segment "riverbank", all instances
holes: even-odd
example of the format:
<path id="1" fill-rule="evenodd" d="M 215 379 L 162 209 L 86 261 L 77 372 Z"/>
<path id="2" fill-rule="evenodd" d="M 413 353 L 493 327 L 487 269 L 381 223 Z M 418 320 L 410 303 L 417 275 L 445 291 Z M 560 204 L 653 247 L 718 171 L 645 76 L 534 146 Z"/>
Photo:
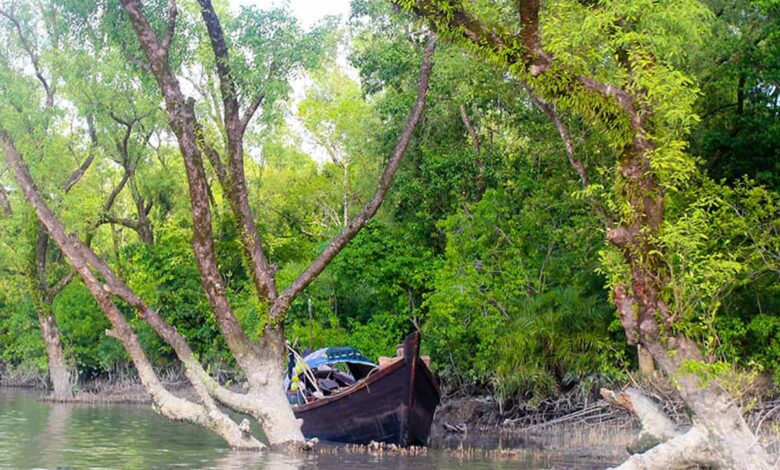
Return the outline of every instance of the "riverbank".
<path id="1" fill-rule="evenodd" d="M 630 430 L 600 428 L 587 431 L 560 428 L 531 436 L 480 432 L 434 434 L 428 448 L 400 449 L 390 446 L 356 446 L 319 444 L 312 452 L 289 454 L 231 452 L 217 436 L 200 427 L 171 421 L 155 413 L 147 406 L 116 404 L 49 403 L 39 400 L 40 391 L 18 388 L 0 388 L 0 440 L 8 445 L 0 453 L 0 468 L 59 468 L 116 467 L 118 461 L 133 468 L 162 468 L 172 465 L 194 468 L 247 468 L 334 469 L 351 468 L 364 469 L 425 468 L 493 470 L 508 465 L 517 469 L 601 469 L 620 462 L 625 458 L 625 444 L 634 433 Z"/>
<path id="2" fill-rule="evenodd" d="M 232 452 L 218 436 L 200 427 L 171 421 L 155 413 L 147 406 L 107 404 L 95 405 L 49 403 L 38 400 L 39 393 L 28 389 L 0 389 L 0 441 L 4 443 L 0 457 L 0 469 L 25 468 L 194 468 L 225 470 L 251 468 L 339 470 L 346 468 L 370 470 L 413 469 L 483 470 L 510 468 L 519 470 L 546 469 L 601 469 L 621 462 L 625 456 L 621 446 L 612 444 L 621 440 L 619 434 L 614 441 L 601 440 L 604 433 L 585 435 L 573 429 L 570 433 L 550 433 L 536 437 L 473 433 L 434 440 L 429 448 L 400 450 L 384 446 L 353 446 L 320 444 L 309 453 Z M 625 439 L 630 438 L 632 432 L 624 432 Z"/>
<path id="3" fill-rule="evenodd" d="M 468 430 L 495 431 L 529 430 L 557 424 L 585 424 L 590 425 L 613 424 L 625 426 L 635 422 L 633 416 L 627 412 L 609 407 L 595 387 L 589 390 L 574 389 L 554 397 L 500 403 L 491 395 L 468 395 L 445 392 L 435 418 L 435 424 L 442 428 L 442 432 L 462 433 Z M 74 388 L 74 396 L 67 402 L 78 403 L 126 404 L 149 405 L 151 401 L 133 369 L 120 369 L 95 378 L 80 381 Z M 758 429 L 780 426 L 780 393 L 770 380 L 765 377 L 756 379 L 736 394 L 751 426 Z M 680 427 L 691 425 L 684 404 L 673 387 L 663 378 L 649 379 L 635 379 L 614 389 L 632 386 L 642 390 L 660 404 L 664 412 Z M 46 396 L 48 377 L 39 371 L 22 368 L 11 368 L 0 364 L 0 387 L 25 388 L 42 392 L 41 400 L 52 401 Z M 180 371 L 171 369 L 157 372 L 161 382 L 175 395 L 187 398 L 195 398 L 190 384 Z M 221 382 L 233 383 L 228 387 L 237 392 L 243 392 L 242 383 L 226 375 Z"/>
<path id="4" fill-rule="evenodd" d="M 571 391 L 554 398 L 514 403 L 511 407 L 502 406 L 491 396 L 473 396 L 445 397 L 437 411 L 431 433 L 431 446 L 444 450 L 457 458 L 492 458 L 505 459 L 526 458 L 530 449 L 545 456 L 557 452 L 563 456 L 618 461 L 627 456 L 626 449 L 634 444 L 639 432 L 639 423 L 631 413 L 611 407 L 594 392 Z M 82 382 L 68 403 L 106 405 L 150 405 L 151 401 L 135 375 L 123 373 Z M 780 456 L 780 400 L 771 386 L 765 384 L 747 389 L 740 396 L 749 426 L 755 430 L 770 453 Z M 684 406 L 672 387 L 660 380 L 646 380 L 633 383 L 659 402 L 666 413 L 682 428 L 690 425 Z M 33 374 L 18 371 L 13 374 L 0 374 L 0 387 L 34 390 L 39 402 L 52 402 L 45 393 L 45 380 Z M 180 374 L 170 372 L 161 374 L 166 387 L 179 397 L 194 398 L 190 385 Z M 240 386 L 233 385 L 234 390 L 241 391 Z M 515 452 L 519 445 L 523 452 Z"/>

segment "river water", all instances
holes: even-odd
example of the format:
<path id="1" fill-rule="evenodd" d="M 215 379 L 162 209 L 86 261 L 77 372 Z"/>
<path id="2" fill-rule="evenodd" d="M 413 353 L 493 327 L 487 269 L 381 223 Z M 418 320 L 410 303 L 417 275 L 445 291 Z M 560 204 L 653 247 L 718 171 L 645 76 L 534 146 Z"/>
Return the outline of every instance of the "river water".
<path id="1" fill-rule="evenodd" d="M 451 449 L 464 446 L 451 438 L 437 440 L 426 455 L 408 456 L 389 453 L 351 453 L 337 447 L 322 449 L 318 452 L 295 455 L 230 451 L 218 437 L 196 426 L 173 422 L 156 414 L 148 406 L 112 405 L 55 404 L 40 402 L 34 392 L 0 388 L 0 469 L 136 469 L 159 468 L 248 469 L 379 469 L 479 469 L 602 468 L 620 461 L 618 456 L 607 457 L 541 450 L 538 443 L 533 444 L 517 439 L 513 442 L 486 440 L 486 445 L 518 447 L 511 458 L 494 459 L 474 456 L 471 452 L 456 452 Z M 557 444 L 558 451 L 565 450 L 566 442 Z"/>

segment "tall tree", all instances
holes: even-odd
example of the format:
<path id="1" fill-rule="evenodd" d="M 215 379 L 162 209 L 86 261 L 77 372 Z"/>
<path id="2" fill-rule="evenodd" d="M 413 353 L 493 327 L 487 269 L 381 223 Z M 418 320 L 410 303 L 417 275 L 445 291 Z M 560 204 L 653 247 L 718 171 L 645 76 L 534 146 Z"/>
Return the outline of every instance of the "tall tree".
<path id="1" fill-rule="evenodd" d="M 302 441 L 302 434 L 283 393 L 282 376 L 278 371 L 286 353 L 283 324 L 286 313 L 293 301 L 327 266 L 378 210 L 422 115 L 431 67 L 434 42 L 429 40 L 421 72 L 417 100 L 394 153 L 388 162 L 373 198 L 358 215 L 287 288 L 280 292 L 276 287 L 275 272 L 264 252 L 249 202 L 244 171 L 244 139 L 247 127 L 266 96 L 237 81 L 232 71 L 234 63 L 223 28 L 212 4 L 207 0 L 200 1 L 201 15 L 207 30 L 219 81 L 224 131 L 225 162 L 213 144 L 197 134 L 198 123 L 192 102 L 185 99 L 169 61 L 169 51 L 176 24 L 176 2 L 169 2 L 167 29 L 161 40 L 154 30 L 138 1 L 124 0 L 123 4 L 165 100 L 169 121 L 184 159 L 189 184 L 194 230 L 193 245 L 203 285 L 226 341 L 238 364 L 247 376 L 251 396 L 261 405 L 251 407 L 250 412 L 262 423 L 269 441 L 275 445 Z M 213 246 L 207 184 L 202 156 L 204 152 L 212 165 L 237 223 L 249 270 L 261 301 L 269 305 L 267 324 L 260 344 L 253 344 L 237 322 L 220 281 L 219 270 Z M 250 55 L 250 60 L 264 60 L 272 66 L 280 61 Z M 239 100 L 246 96 L 244 106 Z M 251 12 L 248 22 L 252 24 Z"/>
<path id="2" fill-rule="evenodd" d="M 244 26 L 226 35 L 211 2 L 202 1 L 198 12 L 205 27 L 213 59 L 198 65 L 207 70 L 215 70 L 221 95 L 217 120 L 222 142 L 212 137 L 197 113 L 197 102 L 184 96 L 171 59 L 174 42 L 192 40 L 186 27 L 196 22 L 195 16 L 179 11 L 174 0 L 165 6 L 162 25 L 148 21 L 146 10 L 139 1 L 127 0 L 122 3 L 147 60 L 127 59 L 138 63 L 139 69 L 151 72 L 162 94 L 170 127 L 179 145 L 187 176 L 193 228 L 193 248 L 202 284 L 227 345 L 247 380 L 249 391 L 245 394 L 228 391 L 209 376 L 179 331 L 139 297 L 89 245 L 70 235 L 37 189 L 25 157 L 30 130 L 16 124 L 28 114 L 25 109 L 10 110 L 0 123 L 4 152 L 23 195 L 33 207 L 39 219 L 84 282 L 113 327 L 105 333 L 119 340 L 136 366 L 142 382 L 159 412 L 173 419 L 196 423 L 215 431 L 233 447 L 255 449 L 262 447 L 245 425 L 238 425 L 216 406 L 216 401 L 258 419 L 271 446 L 303 443 L 303 437 L 286 399 L 283 384 L 283 361 L 285 357 L 284 318 L 292 303 L 378 211 L 422 116 L 431 72 L 434 39 L 427 42 L 415 101 L 405 127 L 377 185 L 373 197 L 307 268 L 284 290 L 276 290 L 276 269 L 267 259 L 252 215 L 244 172 L 245 137 L 254 115 L 271 99 L 283 99 L 277 89 L 284 88 L 290 76 L 303 62 L 295 46 L 309 41 L 280 9 L 267 14 L 247 9 L 232 25 Z M 205 153 L 238 226 L 248 269 L 260 305 L 266 306 L 265 329 L 258 343 L 243 329 L 230 304 L 214 245 L 211 208 L 215 202 L 203 158 Z M 119 307 L 118 300 L 130 306 L 176 353 L 197 395 L 196 402 L 179 398 L 170 393 L 159 380 L 132 326 Z M 229 42 L 245 49 L 230 56 Z M 126 127 L 128 136 L 131 132 L 127 118 L 114 119 Z M 105 10 L 103 18 L 112 19 L 116 11 Z M 42 152 L 57 152 L 57 147 L 43 147 Z M 30 98 L 25 105 L 35 108 L 35 100 Z M 25 77 L 22 71 L 16 71 L 17 77 Z M 162 26 L 161 35 L 154 28 Z"/>
<path id="3" fill-rule="evenodd" d="M 614 214 L 605 237 L 614 249 L 609 266 L 613 299 L 630 344 L 640 344 L 651 353 L 662 370 L 679 384 L 680 393 L 693 412 L 697 423 L 691 430 L 626 461 L 621 468 L 664 468 L 697 462 L 731 468 L 770 468 L 768 457 L 745 422 L 737 405 L 716 379 L 703 381 L 696 367 L 707 363 L 699 345 L 686 334 L 682 306 L 669 294 L 673 289 L 669 262 L 674 253 L 662 239 L 670 195 L 679 194 L 696 170 L 692 157 L 686 155 L 684 139 L 695 119 L 691 109 L 695 94 L 691 81 L 681 70 L 685 57 L 684 49 L 690 41 L 700 41 L 706 30 L 709 12 L 696 2 L 561 2 L 543 5 L 539 0 L 523 0 L 487 5 L 483 2 L 459 0 L 412 0 L 395 2 L 401 8 L 412 11 L 442 35 L 504 65 L 509 73 L 524 83 L 545 102 L 586 119 L 608 136 L 615 155 Z"/>

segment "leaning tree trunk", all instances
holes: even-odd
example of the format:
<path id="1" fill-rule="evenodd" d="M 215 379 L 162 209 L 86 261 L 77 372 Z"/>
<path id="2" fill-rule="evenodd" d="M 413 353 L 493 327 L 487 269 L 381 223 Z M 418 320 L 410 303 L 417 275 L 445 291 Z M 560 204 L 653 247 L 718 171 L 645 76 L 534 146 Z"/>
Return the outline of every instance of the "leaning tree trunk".
<path id="1" fill-rule="evenodd" d="M 75 236 L 67 233 L 65 227 L 49 208 L 36 187 L 23 156 L 16 147 L 9 133 L 0 122 L 0 136 L 7 159 L 23 195 L 33 208 L 38 219 L 72 265 L 112 325 L 106 334 L 120 341 L 136 367 L 142 384 L 151 397 L 156 411 L 173 420 L 190 422 L 207 428 L 218 434 L 233 448 L 257 450 L 266 447 L 251 435 L 249 422 L 244 420 L 239 426 L 217 405 L 211 394 L 218 393 L 231 397 L 235 394 L 219 386 L 202 368 L 182 336 L 155 311 L 149 308 L 122 282 L 101 258 Z M 147 320 L 157 333 L 171 345 L 185 366 L 185 374 L 193 387 L 198 402 L 178 397 L 169 392 L 158 378 L 125 314 L 113 303 L 112 294 L 134 307 L 140 318 Z M 49 289 L 45 269 L 47 236 L 39 240 L 36 256 L 37 285 L 50 306 L 56 293 L 70 281 L 70 273 Z M 29 56 L 37 77 L 46 91 L 46 109 L 51 109 L 54 104 L 54 87 L 49 86 L 39 65 L 37 51 L 26 46 L 30 44 L 16 22 L 20 40 Z M 93 160 L 91 151 L 89 156 L 63 187 L 66 193 L 82 176 Z M 92 118 L 88 114 L 87 119 L 92 144 L 97 143 Z M 170 0 L 169 15 L 175 19 L 175 0 Z M 0 11 L 3 16 L 15 21 L 7 12 Z M 144 205 L 144 214 L 148 214 L 151 205 Z M 121 185 L 112 194 L 113 199 L 121 189 Z M 145 241 L 152 241 L 151 237 L 141 235 Z M 108 202 L 105 206 L 108 210 L 113 202 Z M 93 270 L 100 274 L 101 280 Z M 123 181 L 127 181 L 127 172 Z"/>

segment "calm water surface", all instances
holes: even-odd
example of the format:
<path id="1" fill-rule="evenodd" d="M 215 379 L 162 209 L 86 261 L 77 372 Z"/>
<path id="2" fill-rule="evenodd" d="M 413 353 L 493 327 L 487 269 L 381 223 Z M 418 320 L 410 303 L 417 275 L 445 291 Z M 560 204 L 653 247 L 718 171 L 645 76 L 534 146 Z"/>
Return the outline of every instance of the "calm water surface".
<path id="1" fill-rule="evenodd" d="M 0 388 L 0 468 L 5 469 L 135 469 L 158 468 L 249 469 L 380 469 L 478 469 L 601 468 L 616 462 L 586 456 L 545 454 L 530 446 L 517 458 L 511 460 L 465 459 L 454 457 L 441 449 L 432 448 L 426 456 L 352 454 L 344 452 L 306 454 L 302 456 L 266 453 L 233 452 L 215 435 L 196 426 L 172 422 L 154 413 L 148 406 L 51 404 L 38 402 L 36 393 Z M 458 445 L 449 440 L 438 442 L 438 446 Z M 511 447 L 523 446 L 523 442 L 515 441 Z M 507 445 L 506 441 L 490 445 Z"/>

